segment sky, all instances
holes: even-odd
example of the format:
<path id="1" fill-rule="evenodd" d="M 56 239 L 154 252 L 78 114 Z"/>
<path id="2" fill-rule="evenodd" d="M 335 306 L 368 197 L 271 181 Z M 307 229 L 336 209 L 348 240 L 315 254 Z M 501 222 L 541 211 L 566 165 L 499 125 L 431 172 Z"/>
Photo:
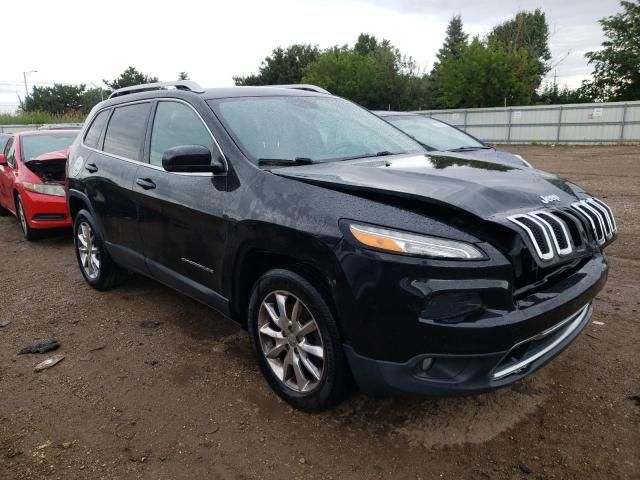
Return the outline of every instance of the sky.
<path id="1" fill-rule="evenodd" d="M 293 43 L 309 43 L 324 48 L 336 45 L 353 44 L 361 32 L 388 39 L 404 53 L 411 56 L 424 71 L 429 71 L 444 40 L 446 27 L 452 15 L 461 14 L 465 29 L 471 35 L 485 36 L 493 26 L 511 17 L 519 10 L 544 9 L 550 28 L 551 63 L 558 65 L 549 73 L 549 80 L 557 73 L 558 84 L 576 87 L 591 74 L 592 69 L 583 57 L 585 52 L 598 49 L 603 39 L 598 19 L 620 11 L 618 0 L 244 0 L 182 0 L 175 2 L 112 0 L 107 3 L 95 0 L 21 0 L 3 2 L 1 7 L 2 59 L 0 70 L 0 111 L 14 110 L 18 104 L 18 95 L 24 96 L 23 72 L 32 72 L 27 75 L 28 88 L 56 83 L 85 84 L 89 87 L 102 85 L 102 79 L 112 80 L 130 65 L 163 81 L 176 79 L 179 71 L 184 71 L 204 87 L 233 86 L 232 76 L 256 72 L 262 60 L 277 46 L 285 47 Z"/>

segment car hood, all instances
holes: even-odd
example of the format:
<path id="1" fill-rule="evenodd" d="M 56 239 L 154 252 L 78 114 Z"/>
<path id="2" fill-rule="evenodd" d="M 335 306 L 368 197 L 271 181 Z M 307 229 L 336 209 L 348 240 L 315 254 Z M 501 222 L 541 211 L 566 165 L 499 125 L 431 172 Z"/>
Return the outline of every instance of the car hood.
<path id="1" fill-rule="evenodd" d="M 32 159 L 28 160 L 23 163 L 28 164 L 31 162 L 52 161 L 66 161 L 69 153 L 69 149 L 64 149 L 58 151 L 50 152 L 42 154 Z"/>
<path id="2" fill-rule="evenodd" d="M 432 154 L 423 155 L 399 155 L 289 167 L 271 169 L 272 174 L 339 190 L 380 193 L 395 196 L 414 198 L 433 203 L 458 208 L 484 218 L 520 209 L 533 209 L 548 206 L 567 205 L 576 201 L 584 192 L 581 188 L 556 176 L 534 169 L 462 158 L 456 155 Z"/>

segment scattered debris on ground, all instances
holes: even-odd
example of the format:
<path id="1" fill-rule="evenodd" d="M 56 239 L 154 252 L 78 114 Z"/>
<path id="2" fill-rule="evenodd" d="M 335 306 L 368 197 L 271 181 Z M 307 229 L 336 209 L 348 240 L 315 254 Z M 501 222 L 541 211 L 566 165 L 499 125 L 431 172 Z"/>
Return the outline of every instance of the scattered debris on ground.
<path id="1" fill-rule="evenodd" d="M 58 349 L 60 345 L 55 339 L 51 339 L 38 342 L 30 346 L 22 348 L 18 353 L 18 355 L 34 353 L 42 354 L 50 351 Z"/>
<path id="2" fill-rule="evenodd" d="M 54 366 L 63 360 L 64 360 L 65 356 L 60 354 L 57 354 L 42 362 L 35 366 L 34 370 L 37 372 L 50 368 Z"/>
<path id="3" fill-rule="evenodd" d="M 156 328 L 161 325 L 161 322 L 149 321 L 143 321 L 142 323 L 141 321 L 141 326 L 144 328 L 152 329 Z"/>

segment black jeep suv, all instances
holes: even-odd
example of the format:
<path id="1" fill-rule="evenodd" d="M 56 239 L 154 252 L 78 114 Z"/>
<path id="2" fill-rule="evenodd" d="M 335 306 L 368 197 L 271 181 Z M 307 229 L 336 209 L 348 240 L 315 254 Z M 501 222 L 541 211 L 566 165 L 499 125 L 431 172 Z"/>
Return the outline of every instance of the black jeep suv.
<path id="1" fill-rule="evenodd" d="M 74 224 L 75 247 L 81 272 L 92 288 L 112 288 L 127 270 L 149 276 L 208 305 L 246 327 L 262 373 L 280 396 L 298 408 L 314 412 L 336 404 L 354 379 L 363 391 L 378 395 L 391 391 L 417 394 L 446 395 L 483 391 L 503 386 L 534 372 L 570 344 L 590 320 L 592 300 L 605 283 L 608 266 L 602 249 L 615 238 L 617 229 L 610 208 L 572 183 L 534 169 L 478 161 L 448 153 L 430 154 L 401 131 L 351 102 L 313 89 L 241 87 L 204 90 L 192 82 L 153 84 L 118 90 L 93 110 L 71 150 L 68 165 L 68 201 Z"/>

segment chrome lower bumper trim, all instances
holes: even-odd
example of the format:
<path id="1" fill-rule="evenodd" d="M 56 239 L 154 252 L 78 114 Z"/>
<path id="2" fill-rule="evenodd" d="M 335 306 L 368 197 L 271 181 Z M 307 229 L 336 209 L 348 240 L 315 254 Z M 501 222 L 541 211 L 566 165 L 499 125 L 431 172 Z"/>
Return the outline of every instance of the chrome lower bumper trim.
<path id="1" fill-rule="evenodd" d="M 564 320 L 535 336 L 519 343 L 512 348 L 512 350 L 523 344 L 534 341 L 538 341 L 564 327 L 564 331 L 552 342 L 540 350 L 512 365 L 496 371 L 492 375 L 492 379 L 497 380 L 517 372 L 553 350 L 561 343 L 582 323 L 589 311 L 590 304 L 587 304 L 577 312 Z"/>

